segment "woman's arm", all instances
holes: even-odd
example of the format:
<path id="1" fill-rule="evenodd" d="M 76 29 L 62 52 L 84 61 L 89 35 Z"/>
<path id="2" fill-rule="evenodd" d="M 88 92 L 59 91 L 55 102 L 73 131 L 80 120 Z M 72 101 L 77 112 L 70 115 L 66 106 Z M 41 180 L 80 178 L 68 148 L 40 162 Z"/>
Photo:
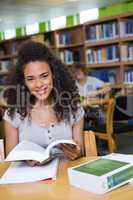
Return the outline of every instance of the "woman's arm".
<path id="1" fill-rule="evenodd" d="M 108 94 L 111 90 L 111 88 L 110 84 L 106 83 L 108 84 L 105 84 L 100 88 L 89 93 L 87 97 L 90 98 L 92 97 L 93 98 L 97 97 L 96 96 L 101 94 L 102 95 Z"/>
<path id="2" fill-rule="evenodd" d="M 6 146 L 5 144 L 6 150 L 6 155 L 18 144 L 19 140 L 18 137 L 19 139 L 18 134 L 18 129 L 12 126 L 9 122 L 5 121 L 4 122 L 5 136 L 5 142 Z"/>
<path id="3" fill-rule="evenodd" d="M 75 124 L 74 124 L 72 129 L 73 131 L 73 139 L 77 144 L 77 146 L 73 148 L 66 144 L 61 144 L 60 147 L 63 151 L 66 156 L 71 160 L 73 160 L 77 158 L 82 155 L 84 151 L 83 144 L 83 128 L 84 122 L 83 117 L 80 121 Z"/>

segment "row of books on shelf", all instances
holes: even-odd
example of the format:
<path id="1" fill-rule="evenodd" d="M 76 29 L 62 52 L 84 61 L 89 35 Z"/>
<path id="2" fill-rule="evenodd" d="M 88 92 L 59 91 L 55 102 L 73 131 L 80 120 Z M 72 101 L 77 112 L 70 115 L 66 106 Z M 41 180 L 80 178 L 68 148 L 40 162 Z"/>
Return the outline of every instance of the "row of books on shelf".
<path id="1" fill-rule="evenodd" d="M 118 31 L 118 23 L 116 22 L 110 22 L 99 24 L 93 25 L 86 27 L 86 39 L 90 41 L 103 40 L 110 39 L 114 39 L 118 37 L 119 36 L 133 36 L 133 19 L 131 18 L 129 19 L 124 20 L 126 21 L 120 22 L 120 31 Z"/>
<path id="2" fill-rule="evenodd" d="M 20 42 L 16 41 L 11 42 L 13 43 L 2 45 L 4 46 L 0 46 L 0 56 L 9 55 L 11 54 L 14 55 L 16 54 L 19 48 L 22 43 L 19 41 Z"/>
<path id="3" fill-rule="evenodd" d="M 117 81 L 117 70 L 113 69 L 108 70 L 110 69 L 100 69 L 98 70 L 92 70 L 88 72 L 88 75 L 95 77 L 105 82 L 110 82 L 108 83 L 115 84 Z"/>
<path id="4" fill-rule="evenodd" d="M 128 36 L 133 35 L 133 20 L 132 18 L 130 19 L 126 19 L 125 21 L 121 22 L 120 23 L 120 34 L 118 28 L 118 23 L 115 21 L 99 24 L 94 25 L 90 25 L 86 26 L 85 32 L 86 36 L 86 40 L 92 41 L 103 40 L 110 39 L 114 39 L 118 37 L 119 36 Z M 64 45 L 62 46 L 72 44 L 72 40 L 73 40 L 71 32 L 67 32 L 63 33 L 57 33 L 56 36 L 56 42 L 57 46 Z"/>
<path id="5" fill-rule="evenodd" d="M 120 22 L 120 32 L 121 36 L 127 36 L 125 35 L 129 36 L 131 35 L 132 37 L 133 35 L 133 18 L 129 18 L 131 19 L 127 19 L 123 22 Z"/>
<path id="6" fill-rule="evenodd" d="M 127 83 L 133 83 L 133 69 L 128 69 L 130 70 L 125 71 L 124 76 L 124 82 Z"/>
<path id="7" fill-rule="evenodd" d="M 59 54 L 59 56 L 64 63 L 70 65 L 68 64 L 73 64 L 75 62 L 80 62 L 80 56 L 81 58 L 80 54 L 80 51 L 76 50 L 72 51 L 73 50 L 64 50 L 66 51 L 61 51 Z"/>
<path id="8" fill-rule="evenodd" d="M 123 61 L 128 61 L 133 60 L 133 42 L 126 44 L 121 46 L 121 52 L 122 56 L 121 56 Z"/>
<path id="9" fill-rule="evenodd" d="M 66 33 L 58 34 L 57 32 L 56 37 L 56 44 L 57 46 L 61 46 L 62 44 L 62 46 L 71 44 L 72 42 L 72 34 L 69 32 L 64 32 Z"/>
<path id="10" fill-rule="evenodd" d="M 88 75 L 95 77 L 105 82 L 108 82 L 112 84 L 116 84 L 117 83 L 118 71 L 119 70 L 113 69 L 100 69 L 98 70 L 92 70 L 88 72 Z M 124 83 L 133 84 L 133 69 L 130 68 L 124 72 Z"/>
<path id="11" fill-rule="evenodd" d="M 93 41 L 97 40 L 101 40 L 105 39 L 103 40 L 110 38 L 114 38 L 118 37 L 118 28 L 116 22 L 109 22 L 111 23 L 107 23 L 94 25 L 91 26 L 86 28 L 86 40 L 89 40 Z"/>
<path id="12" fill-rule="evenodd" d="M 7 76 L 5 73 L 5 75 L 1 75 L 0 73 L 0 93 L 1 91 L 1 86 L 5 85 L 6 84 L 6 80 Z"/>
<path id="13" fill-rule="evenodd" d="M 115 62 L 119 61 L 119 50 L 117 45 L 109 45 L 111 46 L 101 47 L 100 47 L 96 49 L 87 49 L 86 53 L 87 61 L 88 64 L 95 64 L 106 63 Z"/>
<path id="14" fill-rule="evenodd" d="M 13 64 L 14 63 L 10 60 L 4 60 L 0 61 L 0 73 L 5 73 L 9 71 Z"/>

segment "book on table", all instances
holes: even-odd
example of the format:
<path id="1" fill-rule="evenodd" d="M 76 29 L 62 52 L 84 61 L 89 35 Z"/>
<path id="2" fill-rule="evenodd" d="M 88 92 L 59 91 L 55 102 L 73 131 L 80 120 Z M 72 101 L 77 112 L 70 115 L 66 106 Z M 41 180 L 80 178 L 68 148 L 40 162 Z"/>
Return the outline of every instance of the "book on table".
<path id="1" fill-rule="evenodd" d="M 6 161 L 12 161 L 29 160 L 35 160 L 39 162 L 42 162 L 50 158 L 50 157 L 54 157 L 53 158 L 58 156 L 59 152 L 62 153 L 57 148 L 59 144 L 66 144 L 72 147 L 75 147 L 76 145 L 76 143 L 72 140 L 62 139 L 58 139 L 60 140 L 56 140 L 51 143 L 45 148 L 39 145 L 29 141 L 23 141 L 17 144 L 11 151 L 7 156 L 5 160 Z"/>
<path id="2" fill-rule="evenodd" d="M 50 162 L 47 163 L 47 164 L 40 166 L 36 166 L 32 167 L 26 164 L 28 163 L 21 161 L 16 162 L 12 162 L 6 170 L 2 175 L 0 178 L 0 184 L 10 184 L 23 183 L 34 182 L 44 180 L 42 181 L 47 180 L 52 181 L 56 179 L 57 172 L 58 168 L 59 159 L 57 157 Z M 1 170 L 0 172 L 1 174 Z"/>
<path id="3" fill-rule="evenodd" d="M 100 194 L 102 194 L 112 190 L 133 180 L 133 155 L 117 154 L 113 153 L 105 156 L 100 157 L 94 160 L 89 161 L 77 166 L 70 168 L 68 168 L 68 175 L 70 184 L 88 191 Z"/>

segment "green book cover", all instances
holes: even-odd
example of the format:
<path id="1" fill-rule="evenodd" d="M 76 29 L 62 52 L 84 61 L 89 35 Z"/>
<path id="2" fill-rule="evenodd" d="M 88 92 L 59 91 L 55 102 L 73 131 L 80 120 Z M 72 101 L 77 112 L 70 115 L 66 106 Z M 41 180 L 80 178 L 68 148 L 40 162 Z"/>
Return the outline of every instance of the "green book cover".
<path id="1" fill-rule="evenodd" d="M 94 175 L 97 176 L 101 176 L 106 174 L 107 173 L 124 166 L 130 163 L 126 162 L 114 160 L 102 158 L 100 158 L 100 159 L 92 161 L 93 162 L 89 162 L 78 167 L 73 168 L 74 170 L 88 174 Z"/>

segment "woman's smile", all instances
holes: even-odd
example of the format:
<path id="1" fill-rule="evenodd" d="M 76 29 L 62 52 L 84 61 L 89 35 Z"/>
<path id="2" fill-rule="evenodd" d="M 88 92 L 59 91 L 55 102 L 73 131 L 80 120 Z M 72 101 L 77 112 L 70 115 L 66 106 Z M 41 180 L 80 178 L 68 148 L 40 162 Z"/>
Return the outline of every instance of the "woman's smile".
<path id="1" fill-rule="evenodd" d="M 48 89 L 48 86 L 45 86 L 39 89 L 35 90 L 36 93 L 40 95 L 46 94 Z"/>

